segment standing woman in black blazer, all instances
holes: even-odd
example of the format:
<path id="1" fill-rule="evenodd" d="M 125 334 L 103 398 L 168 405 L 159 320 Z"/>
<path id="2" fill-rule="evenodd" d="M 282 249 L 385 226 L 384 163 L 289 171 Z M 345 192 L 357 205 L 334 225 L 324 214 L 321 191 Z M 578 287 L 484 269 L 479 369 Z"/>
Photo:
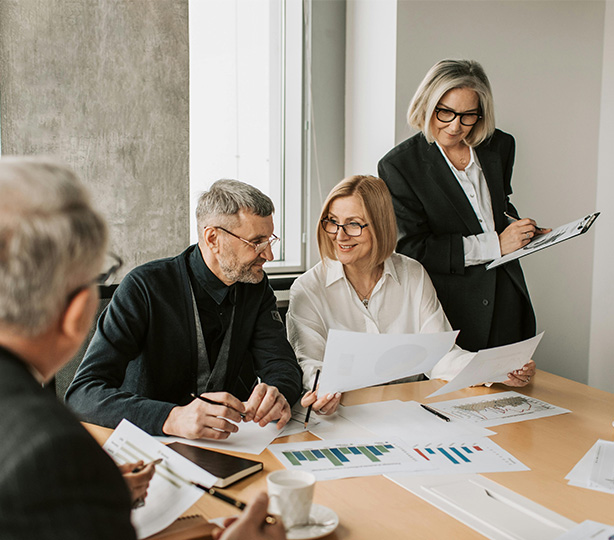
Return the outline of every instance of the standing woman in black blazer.
<path id="1" fill-rule="evenodd" d="M 520 264 L 516 260 L 488 272 L 485 265 L 494 259 L 525 246 L 534 236 L 549 231 L 538 227 L 533 219 L 522 219 L 509 200 L 515 149 L 514 137 L 495 128 L 493 99 L 489 81 L 481 65 L 474 61 L 442 60 L 431 68 L 415 93 L 408 110 L 408 124 L 421 132 L 396 146 L 378 164 L 379 175 L 387 184 L 392 195 L 399 231 L 397 251 L 420 261 L 429 273 L 451 325 L 460 332 L 457 342 L 460 347 L 471 351 L 512 343 L 535 335 L 536 320 Z"/>

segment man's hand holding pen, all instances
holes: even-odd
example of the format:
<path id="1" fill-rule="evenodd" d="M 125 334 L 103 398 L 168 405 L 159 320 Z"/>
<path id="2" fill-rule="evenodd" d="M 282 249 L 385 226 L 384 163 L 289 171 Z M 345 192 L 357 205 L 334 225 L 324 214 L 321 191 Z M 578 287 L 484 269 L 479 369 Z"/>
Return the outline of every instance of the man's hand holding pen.
<path id="1" fill-rule="evenodd" d="M 507 218 L 512 221 L 504 231 L 499 236 L 500 247 L 502 256 L 509 254 L 525 246 L 536 236 L 545 234 L 551 232 L 551 229 L 540 228 L 534 220 L 529 218 L 518 219 L 506 213 L 505 214 Z"/>

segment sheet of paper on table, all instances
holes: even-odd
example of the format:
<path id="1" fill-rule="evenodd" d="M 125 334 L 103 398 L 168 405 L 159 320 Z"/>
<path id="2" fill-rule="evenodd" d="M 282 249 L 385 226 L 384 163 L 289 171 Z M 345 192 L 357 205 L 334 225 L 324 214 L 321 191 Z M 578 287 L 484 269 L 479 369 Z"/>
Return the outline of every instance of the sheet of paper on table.
<path id="1" fill-rule="evenodd" d="M 474 357 L 451 381 L 428 396 L 430 398 L 472 386 L 490 382 L 502 382 L 508 379 L 508 373 L 521 368 L 530 360 L 543 336 L 543 332 L 538 335 L 523 341 L 508 345 L 478 351 Z"/>
<path id="2" fill-rule="evenodd" d="M 428 334 L 376 334 L 333 330 L 329 331 L 319 384 L 319 395 L 337 392 L 343 392 L 385 383 L 430 371 L 434 366 L 453 346 L 458 332 L 451 332 Z"/>
<path id="3" fill-rule="evenodd" d="M 614 442 L 599 439 L 581 459 L 565 478 L 568 480 L 570 485 L 591 489 L 608 493 L 614 493 Z"/>
<path id="4" fill-rule="evenodd" d="M 397 400 L 390 401 L 380 402 L 344 407 L 339 414 L 354 423 L 367 429 L 378 436 L 397 440 L 400 439 L 407 443 L 430 442 L 435 441 L 440 442 L 471 438 L 475 439 L 496 434 L 489 430 L 461 420 L 453 419 L 448 423 L 421 407 L 419 403 L 414 401 L 404 402 Z"/>
<path id="5" fill-rule="evenodd" d="M 113 432 L 103 447 L 118 464 L 137 462 L 142 459 L 145 463 L 161 458 L 162 462 L 156 466 L 156 471 L 150 483 L 144 506 L 132 510 L 131 520 L 139 539 L 145 538 L 162 530 L 170 525 L 187 510 L 203 495 L 202 491 L 191 484 L 192 480 L 210 488 L 215 483 L 216 477 L 164 445 L 142 430 L 124 419 Z"/>
<path id="6" fill-rule="evenodd" d="M 571 411 L 513 391 L 508 391 L 494 394 L 471 397 L 433 403 L 429 403 L 429 406 L 451 418 L 464 420 L 483 427 L 489 427 L 522 421 L 547 417 L 571 412 Z"/>
<path id="7" fill-rule="evenodd" d="M 577 525 L 567 532 L 555 539 L 557 540 L 611 540 L 614 536 L 614 526 L 606 525 L 590 520 L 586 520 Z"/>
<path id="8" fill-rule="evenodd" d="M 179 442 L 190 445 L 219 450 L 253 454 L 258 455 L 263 452 L 280 433 L 275 422 L 271 423 L 264 427 L 261 427 L 254 422 L 242 422 L 238 425 L 239 431 L 231 434 L 226 440 L 200 439 L 186 439 L 181 437 L 169 436 L 156 436 L 155 439 L 164 444 L 168 444 L 172 442 Z"/>

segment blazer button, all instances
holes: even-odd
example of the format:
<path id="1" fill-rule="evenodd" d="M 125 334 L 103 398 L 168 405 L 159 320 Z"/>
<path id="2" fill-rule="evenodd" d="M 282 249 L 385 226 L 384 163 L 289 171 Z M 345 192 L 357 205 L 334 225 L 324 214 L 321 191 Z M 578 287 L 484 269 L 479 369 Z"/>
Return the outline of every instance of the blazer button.
<path id="1" fill-rule="evenodd" d="M 489 304 L 489 301 L 486 299 L 483 300 L 483 305 L 486 306 Z"/>

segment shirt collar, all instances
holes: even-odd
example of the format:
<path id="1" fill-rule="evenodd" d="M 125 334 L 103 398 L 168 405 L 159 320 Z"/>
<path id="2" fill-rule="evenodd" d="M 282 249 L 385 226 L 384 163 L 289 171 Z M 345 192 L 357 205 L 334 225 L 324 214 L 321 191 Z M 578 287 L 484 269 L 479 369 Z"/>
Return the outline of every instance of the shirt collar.
<path id="1" fill-rule="evenodd" d="M 347 278 L 343 269 L 343 265 L 337 260 L 325 259 L 323 262 L 326 268 L 326 287 L 330 286 L 334 283 L 342 279 L 347 280 Z M 400 280 L 390 256 L 384 262 L 384 267 L 382 275 L 384 279 L 389 276 L 400 284 Z"/>
<path id="2" fill-rule="evenodd" d="M 230 291 L 235 285 L 228 286 L 221 281 L 207 266 L 202 256 L 198 243 L 189 255 L 188 263 L 197 282 L 212 298 L 219 305 L 223 302 L 228 295 Z"/>
<path id="3" fill-rule="evenodd" d="M 469 146 L 470 154 L 470 160 L 468 164 L 465 169 L 466 170 L 470 168 L 474 165 L 480 170 L 482 170 L 476 154 L 473 147 Z M 453 170 L 458 171 L 451 162 L 447 156 L 442 148 L 437 141 L 434 141 L 447 163 L 449 167 Z"/>

